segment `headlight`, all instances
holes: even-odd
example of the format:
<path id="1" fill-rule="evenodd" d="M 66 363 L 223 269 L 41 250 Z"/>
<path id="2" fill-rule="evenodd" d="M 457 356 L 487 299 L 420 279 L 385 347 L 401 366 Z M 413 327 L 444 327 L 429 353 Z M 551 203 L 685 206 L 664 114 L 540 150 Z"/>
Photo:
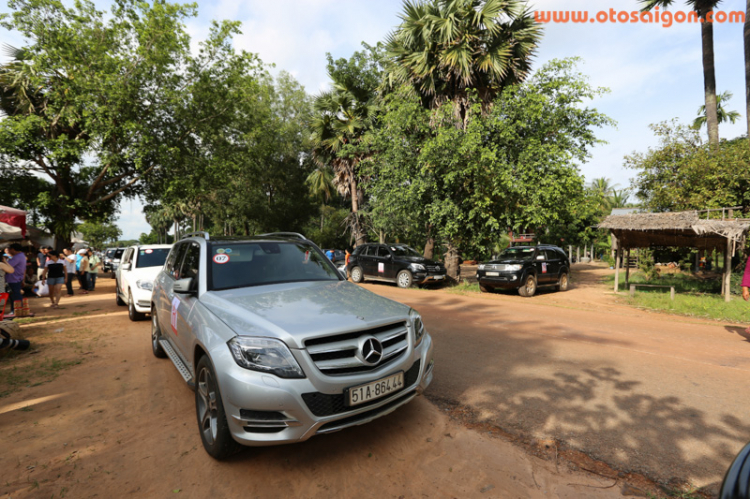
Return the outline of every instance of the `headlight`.
<path id="1" fill-rule="evenodd" d="M 506 265 L 506 270 L 511 271 L 518 271 L 522 270 L 523 266 L 524 265 L 519 264 L 515 264 L 513 265 Z"/>
<path id="2" fill-rule="evenodd" d="M 482 270 L 483 272 L 485 270 L 485 266 L 484 264 L 480 264 L 478 267 L 478 270 Z"/>
<path id="3" fill-rule="evenodd" d="M 150 291 L 153 290 L 153 282 L 149 280 L 138 280 L 137 282 L 136 280 L 136 285 L 139 289 L 148 290 Z"/>
<path id="4" fill-rule="evenodd" d="M 420 344 L 424 336 L 426 330 L 420 315 L 416 312 L 412 310 L 412 317 L 411 319 L 415 334 L 415 346 Z"/>
<path id="5" fill-rule="evenodd" d="M 410 267 L 411 270 L 416 271 L 425 271 L 425 269 L 424 265 L 412 263 L 409 267 Z"/>
<path id="6" fill-rule="evenodd" d="M 266 338 L 259 338 L 238 336 L 233 338 L 227 343 L 237 364 L 241 367 L 252 370 L 273 374 L 282 378 L 305 378 L 304 373 L 286 345 L 282 341 Z"/>

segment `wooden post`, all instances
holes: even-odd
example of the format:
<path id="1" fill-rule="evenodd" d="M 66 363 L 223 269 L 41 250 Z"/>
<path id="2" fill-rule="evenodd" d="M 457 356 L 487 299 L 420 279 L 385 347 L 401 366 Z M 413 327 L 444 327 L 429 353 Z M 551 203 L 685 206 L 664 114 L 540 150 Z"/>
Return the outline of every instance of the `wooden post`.
<path id="1" fill-rule="evenodd" d="M 731 261 L 731 239 L 727 237 L 727 245 L 725 251 L 725 266 L 723 279 L 724 285 L 725 301 L 728 302 L 731 300 L 731 264 L 726 264 L 726 262 Z"/>
<path id="2" fill-rule="evenodd" d="M 580 263 L 581 259 L 580 258 L 580 246 L 577 246 L 577 253 L 576 262 L 579 263 Z"/>
<path id="3" fill-rule="evenodd" d="M 700 258 L 700 250 L 698 250 L 696 251 L 695 260 L 695 264 L 693 272 L 696 274 L 699 268 Z"/>
<path id="4" fill-rule="evenodd" d="M 617 238 L 613 232 L 611 234 L 612 245 L 611 250 L 611 257 L 614 261 L 616 253 L 616 249 L 618 246 L 618 242 Z"/>
<path id="5" fill-rule="evenodd" d="M 572 261 L 572 245 L 569 245 L 568 249 L 568 253 L 569 261 Z"/>
<path id="6" fill-rule="evenodd" d="M 629 284 L 629 280 L 630 262 L 630 248 L 627 248 L 626 253 L 625 265 L 626 271 L 625 277 L 626 283 L 626 288 Z"/>
<path id="7" fill-rule="evenodd" d="M 595 260 L 595 246 L 593 242 L 592 241 L 591 250 L 591 262 L 593 263 Z"/>
<path id="8" fill-rule="evenodd" d="M 614 289 L 615 293 L 618 293 L 619 289 L 619 275 L 621 263 L 622 250 L 619 247 L 616 252 L 615 274 Z"/>
<path id="9" fill-rule="evenodd" d="M 674 301 L 675 297 L 675 288 L 676 287 L 672 286 L 670 288 L 670 295 L 671 301 Z"/>

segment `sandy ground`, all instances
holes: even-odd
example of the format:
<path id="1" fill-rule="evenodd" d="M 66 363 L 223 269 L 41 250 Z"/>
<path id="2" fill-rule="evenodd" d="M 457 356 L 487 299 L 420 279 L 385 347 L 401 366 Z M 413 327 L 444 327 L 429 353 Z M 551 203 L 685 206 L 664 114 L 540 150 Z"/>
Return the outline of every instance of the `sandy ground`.
<path id="1" fill-rule="evenodd" d="M 459 295 L 443 291 L 401 290 L 388 285 L 364 284 L 368 289 L 408 304 L 421 312 L 436 344 L 436 377 L 428 398 L 470 414 L 469 420 L 496 426 L 521 442 L 552 440 L 562 449 L 579 450 L 624 472 L 642 473 L 664 483 L 687 484 L 715 492 L 732 458 L 750 438 L 750 397 L 746 396 L 750 385 L 750 341 L 738 325 L 640 311 L 618 303 L 600 281 L 611 270 L 601 267 L 581 265 L 574 267 L 575 287 L 566 293 L 547 292 L 526 300 L 515 293 Z"/>
<path id="2" fill-rule="evenodd" d="M 148 322 L 130 323 L 124 308 L 115 306 L 113 281 L 100 278 L 97 293 L 63 300 L 63 309 L 51 312 L 42 298 L 31 301 L 40 322 L 23 326 L 24 335 L 34 343 L 35 352 L 0 360 L 0 374 L 6 382 L 0 393 L 0 466 L 4 470 L 0 497 L 509 497 L 618 497 L 658 491 L 634 472 L 643 472 L 667 482 L 671 478 L 714 484 L 735 453 L 750 436 L 750 427 L 741 421 L 748 412 L 747 400 L 741 400 L 750 364 L 747 341 L 719 325 L 642 313 L 615 304 L 594 283 L 598 269 L 580 274 L 578 287 L 565 294 L 544 294 L 529 301 L 512 295 L 462 296 L 442 291 L 400 290 L 392 286 L 366 284 L 367 288 L 419 308 L 436 342 L 436 378 L 427 395 L 437 403 L 421 398 L 376 422 L 293 445 L 248 450 L 226 462 L 216 462 L 203 451 L 195 424 L 194 397 L 170 362 L 152 357 Z M 585 450 L 594 460 L 574 451 Z"/>

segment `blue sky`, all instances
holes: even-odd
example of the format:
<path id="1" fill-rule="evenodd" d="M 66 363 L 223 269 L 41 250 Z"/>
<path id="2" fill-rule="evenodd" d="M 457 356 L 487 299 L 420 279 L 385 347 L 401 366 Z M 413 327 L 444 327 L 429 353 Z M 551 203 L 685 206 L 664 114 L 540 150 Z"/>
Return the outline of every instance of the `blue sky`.
<path id="1" fill-rule="evenodd" d="M 608 87 L 612 92 L 591 104 L 618 122 L 617 128 L 601 130 L 599 137 L 609 143 L 592 149 L 592 158 L 581 169 L 587 180 L 598 177 L 607 177 L 626 188 L 633 173 L 623 168 L 623 156 L 636 150 L 643 151 L 657 143 L 648 129 L 648 124 L 676 118 L 685 123 L 692 121 L 703 101 L 700 26 L 696 24 L 675 24 L 668 28 L 655 24 L 547 24 L 536 60 L 536 67 L 551 59 L 577 56 L 583 59 L 580 69 L 594 86 Z M 264 62 L 276 64 L 272 71 L 285 70 L 291 73 L 313 94 L 326 88 L 325 55 L 328 51 L 335 57 L 347 57 L 360 48 L 361 42 L 376 43 L 398 24 L 401 0 L 219 0 L 199 3 L 199 16 L 188 23 L 188 30 L 196 41 L 204 38 L 212 19 L 230 19 L 243 21 L 243 34 L 234 42 L 237 48 L 257 53 Z M 742 41 L 742 24 L 724 24 L 714 25 L 717 86 L 719 92 L 729 90 L 735 94 L 727 107 L 742 113 L 742 119 L 735 125 L 724 124 L 719 130 L 722 137 L 731 138 L 745 133 L 744 104 L 744 61 Z M 531 6 L 546 10 L 585 10 L 594 13 L 600 10 L 638 10 L 636 0 L 533 0 Z M 123 200 L 119 222 L 124 238 L 137 238 L 140 233 L 149 231 L 138 201 Z M 745 2 L 741 0 L 725 0 L 720 6 L 724 11 L 744 10 Z M 676 2 L 672 10 L 687 9 L 684 3 Z"/>

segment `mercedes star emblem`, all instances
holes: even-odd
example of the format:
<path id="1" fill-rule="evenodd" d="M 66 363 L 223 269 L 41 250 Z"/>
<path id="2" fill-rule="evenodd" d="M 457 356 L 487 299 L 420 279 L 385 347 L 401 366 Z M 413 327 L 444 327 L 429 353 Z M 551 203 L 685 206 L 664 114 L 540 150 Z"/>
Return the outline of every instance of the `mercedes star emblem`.
<path id="1" fill-rule="evenodd" d="M 360 351 L 361 359 L 365 364 L 373 366 L 379 363 L 382 358 L 383 353 L 383 349 L 382 345 L 378 339 L 374 337 L 367 337 L 361 342 Z"/>

